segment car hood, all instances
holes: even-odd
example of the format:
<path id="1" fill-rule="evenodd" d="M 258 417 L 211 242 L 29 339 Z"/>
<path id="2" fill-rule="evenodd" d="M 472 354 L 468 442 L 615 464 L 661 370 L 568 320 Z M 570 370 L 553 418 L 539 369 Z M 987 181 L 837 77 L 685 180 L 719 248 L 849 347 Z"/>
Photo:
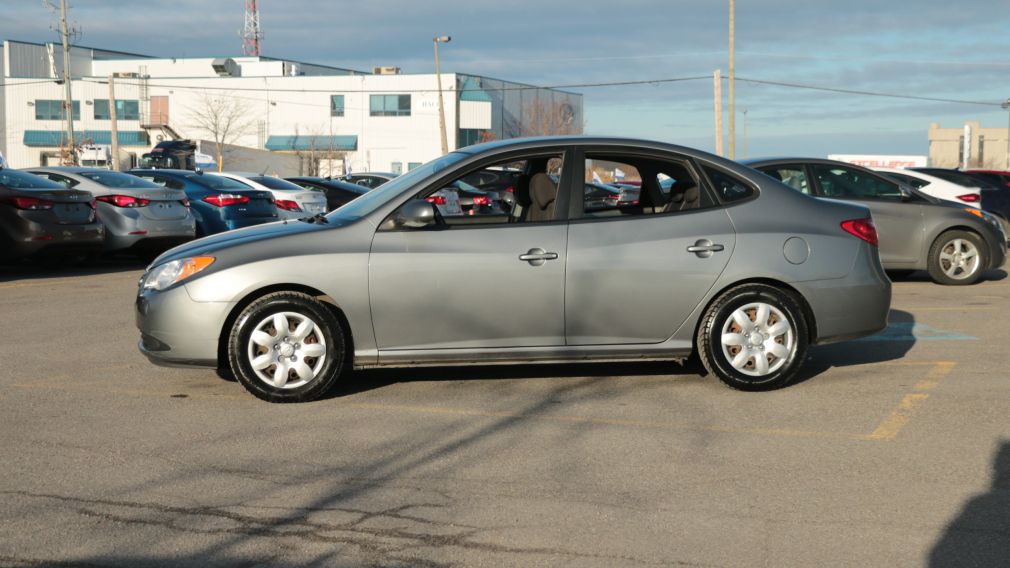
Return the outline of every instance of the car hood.
<path id="1" fill-rule="evenodd" d="M 333 229 L 350 224 L 351 221 L 338 219 L 330 219 L 328 223 L 312 223 L 295 220 L 282 221 L 258 225 L 224 232 L 198 239 L 170 249 L 158 257 L 151 263 L 151 267 L 177 259 L 201 255 L 212 255 L 221 250 L 252 243 Z"/>

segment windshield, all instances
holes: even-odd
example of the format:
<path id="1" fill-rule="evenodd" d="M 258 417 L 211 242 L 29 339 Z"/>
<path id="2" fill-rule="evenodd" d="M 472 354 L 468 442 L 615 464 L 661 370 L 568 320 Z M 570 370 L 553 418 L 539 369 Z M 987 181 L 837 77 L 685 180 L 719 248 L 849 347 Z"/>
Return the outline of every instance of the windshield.
<path id="1" fill-rule="evenodd" d="M 458 152 L 453 152 L 426 163 L 371 190 L 329 214 L 338 218 L 357 219 L 368 215 L 392 199 L 413 187 L 417 183 L 467 158 L 469 154 Z"/>
<path id="2" fill-rule="evenodd" d="M 109 171 L 110 172 L 78 172 L 81 176 L 89 179 L 107 187 L 123 189 L 160 189 L 162 187 L 136 176 L 122 173 Z"/>
<path id="3" fill-rule="evenodd" d="M 249 179 L 266 187 L 273 190 L 296 191 L 303 191 L 303 188 L 288 181 L 283 179 L 270 176 L 250 176 Z"/>
<path id="4" fill-rule="evenodd" d="M 211 174 L 184 174 L 183 177 L 198 184 L 212 189 L 231 190 L 249 190 L 250 186 L 243 184 L 236 180 L 222 176 L 218 176 Z"/>
<path id="5" fill-rule="evenodd" d="M 56 189 L 64 190 L 66 187 L 48 179 L 28 173 L 15 170 L 5 169 L 0 169 L 0 186 L 4 186 L 12 189 L 45 189 L 47 190 Z"/>

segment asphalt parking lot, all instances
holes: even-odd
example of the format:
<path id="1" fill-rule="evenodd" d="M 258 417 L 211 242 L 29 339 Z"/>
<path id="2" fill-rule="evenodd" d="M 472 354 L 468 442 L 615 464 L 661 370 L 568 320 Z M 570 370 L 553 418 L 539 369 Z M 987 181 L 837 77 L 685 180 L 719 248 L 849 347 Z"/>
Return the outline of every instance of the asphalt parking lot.
<path id="1" fill-rule="evenodd" d="M 890 328 L 878 337 L 813 349 L 802 382 L 772 393 L 740 393 L 677 363 L 460 368 L 358 372 L 334 396 L 311 404 L 270 406 L 210 371 L 152 367 L 137 351 L 132 305 L 140 264 L 114 261 L 95 269 L 49 271 L 21 266 L 0 267 L 0 359 L 0 427 L 4 431 L 0 468 L 0 565 L 116 566 L 156 565 L 481 566 L 1010 566 L 1010 406 L 1006 314 L 1010 309 L 1010 280 L 1004 270 L 991 271 L 983 284 L 967 287 L 938 287 L 920 273 L 895 284 Z"/>

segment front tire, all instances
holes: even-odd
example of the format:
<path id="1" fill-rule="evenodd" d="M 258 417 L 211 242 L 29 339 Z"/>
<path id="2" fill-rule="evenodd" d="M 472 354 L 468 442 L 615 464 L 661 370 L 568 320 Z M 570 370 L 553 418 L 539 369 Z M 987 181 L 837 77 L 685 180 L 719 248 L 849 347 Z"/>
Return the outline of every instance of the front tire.
<path id="1" fill-rule="evenodd" d="M 239 382 L 254 396 L 270 402 L 306 402 L 318 399 L 330 390 L 339 378 L 344 367 L 346 352 L 344 332 L 336 317 L 325 305 L 307 294 L 292 292 L 276 292 L 258 299 L 245 308 L 236 320 L 228 340 L 228 355 L 231 368 Z"/>
<path id="2" fill-rule="evenodd" d="M 808 344 L 808 325 L 802 307 L 792 294 L 771 286 L 760 284 L 745 284 L 726 291 L 706 311 L 696 337 L 697 350 L 706 369 L 727 385 L 738 390 L 753 391 L 771 390 L 785 386 L 795 377 L 806 356 Z"/>
<path id="3" fill-rule="evenodd" d="M 947 285 L 968 285 L 976 283 L 981 277 L 988 262 L 987 249 L 981 237 L 973 232 L 955 230 L 943 233 L 936 240 L 930 248 L 928 260 L 928 272 L 932 280 L 937 283 Z"/>

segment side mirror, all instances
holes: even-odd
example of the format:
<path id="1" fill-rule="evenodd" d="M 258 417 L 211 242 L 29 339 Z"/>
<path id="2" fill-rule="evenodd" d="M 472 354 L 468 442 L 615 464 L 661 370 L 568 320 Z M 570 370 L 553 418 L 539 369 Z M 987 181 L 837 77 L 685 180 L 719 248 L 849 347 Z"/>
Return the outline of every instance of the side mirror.
<path id="1" fill-rule="evenodd" d="M 901 196 L 901 200 L 906 202 L 911 200 L 913 196 L 912 191 L 907 188 L 899 185 L 899 189 Z"/>
<path id="2" fill-rule="evenodd" d="M 396 226 L 412 228 L 422 228 L 433 225 L 436 219 L 436 214 L 435 205 L 423 199 L 414 199 L 404 204 L 400 209 L 395 219 Z"/>

